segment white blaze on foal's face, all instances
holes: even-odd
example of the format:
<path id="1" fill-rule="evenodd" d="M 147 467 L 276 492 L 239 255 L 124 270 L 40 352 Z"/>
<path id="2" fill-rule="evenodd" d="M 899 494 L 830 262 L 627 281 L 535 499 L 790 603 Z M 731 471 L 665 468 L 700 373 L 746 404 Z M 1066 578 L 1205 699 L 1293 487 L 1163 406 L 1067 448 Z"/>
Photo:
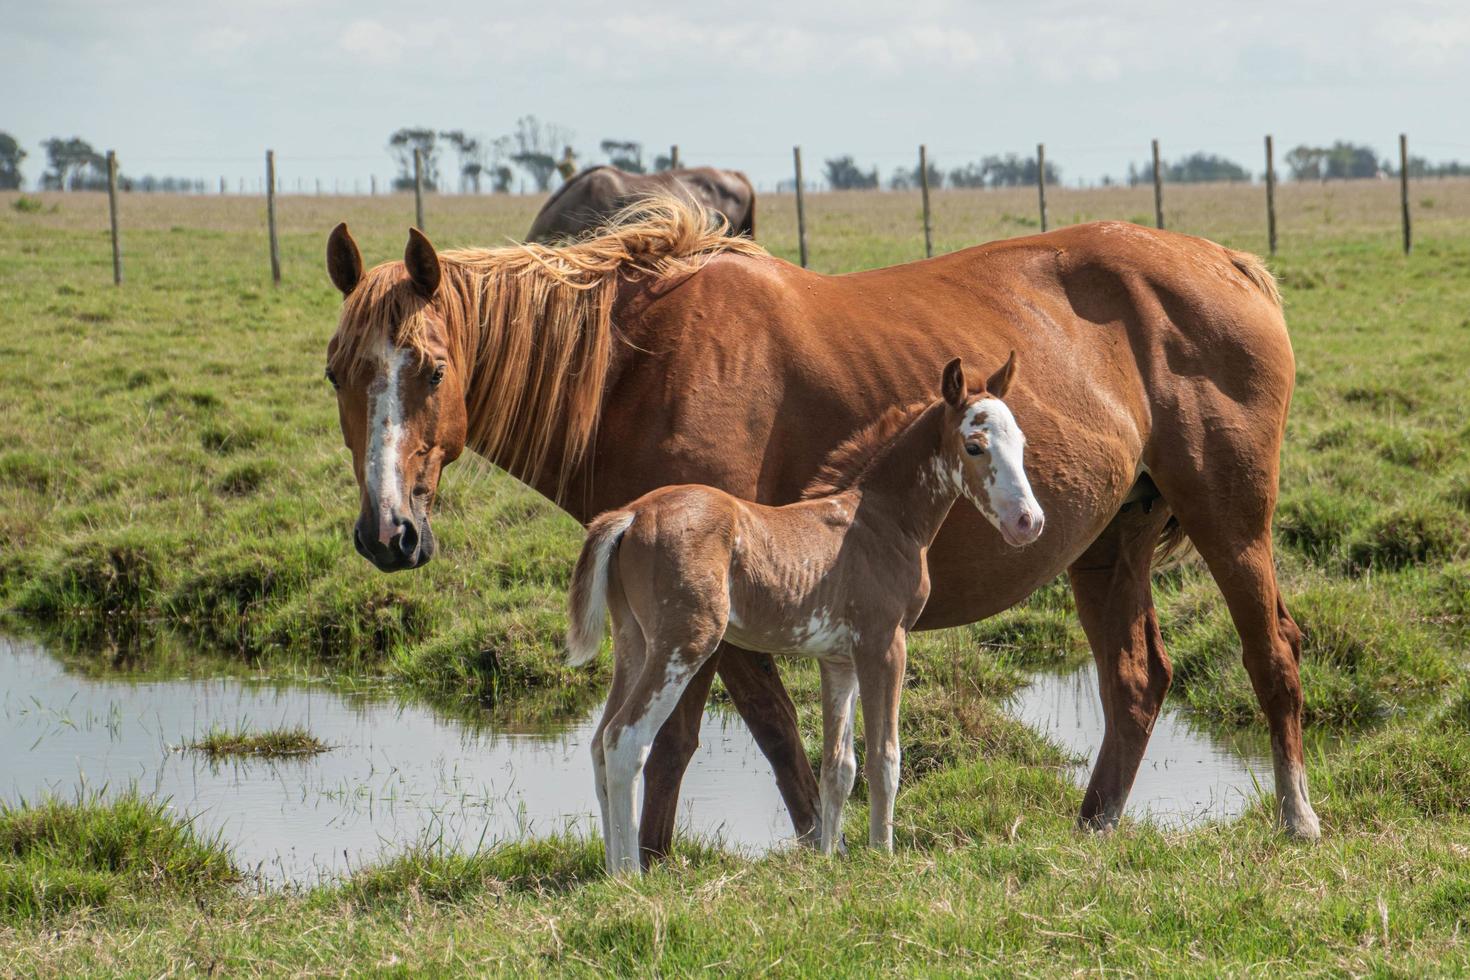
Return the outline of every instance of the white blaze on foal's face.
<path id="1" fill-rule="evenodd" d="M 1010 545 L 1020 547 L 1034 542 L 1043 531 L 1044 515 L 1035 498 L 1024 469 L 1025 437 L 1008 405 L 1002 399 L 1015 373 L 1014 353 L 1005 366 L 987 381 L 985 389 L 973 396 L 966 391 L 963 370 L 957 359 L 946 369 L 943 391 L 957 422 L 960 453 L 957 477 L 958 490 L 995 526 Z"/>

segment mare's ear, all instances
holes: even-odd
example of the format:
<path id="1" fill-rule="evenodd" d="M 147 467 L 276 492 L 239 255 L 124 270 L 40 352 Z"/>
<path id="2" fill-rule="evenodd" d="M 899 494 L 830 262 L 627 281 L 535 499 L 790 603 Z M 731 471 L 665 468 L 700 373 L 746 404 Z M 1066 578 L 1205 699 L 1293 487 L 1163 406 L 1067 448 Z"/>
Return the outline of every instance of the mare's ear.
<path id="1" fill-rule="evenodd" d="M 941 389 L 942 395 L 947 403 L 956 408 L 962 408 L 968 395 L 961 358 L 956 358 L 947 364 L 944 370 Z"/>
<path id="2" fill-rule="evenodd" d="M 327 266 L 330 278 L 344 297 L 350 294 L 363 277 L 363 265 L 359 249 L 349 232 L 346 223 L 339 223 L 330 234 L 327 246 Z"/>
<path id="3" fill-rule="evenodd" d="M 441 271 L 439 259 L 433 246 L 427 238 L 419 229 L 411 227 L 404 257 L 405 266 L 411 279 L 420 292 L 427 298 L 432 298 L 440 283 Z"/>
<path id="4" fill-rule="evenodd" d="M 1016 364 L 1016 352 L 1012 350 L 1006 363 L 991 376 L 985 383 L 986 390 L 994 397 L 999 399 L 1004 397 L 1014 377 Z"/>

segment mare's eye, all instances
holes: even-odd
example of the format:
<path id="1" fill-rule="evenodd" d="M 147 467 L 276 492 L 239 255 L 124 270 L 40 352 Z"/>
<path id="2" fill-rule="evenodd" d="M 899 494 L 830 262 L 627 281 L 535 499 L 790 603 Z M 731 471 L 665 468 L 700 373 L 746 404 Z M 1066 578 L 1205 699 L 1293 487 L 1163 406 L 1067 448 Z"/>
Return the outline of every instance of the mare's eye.
<path id="1" fill-rule="evenodd" d="M 983 454 L 984 450 L 979 444 L 970 443 L 965 444 L 965 450 L 967 454 L 973 457 L 977 457 Z"/>
<path id="2" fill-rule="evenodd" d="M 325 371 L 325 376 L 335 389 L 340 387 L 338 380 L 331 368 L 329 366 Z"/>
<path id="3" fill-rule="evenodd" d="M 445 366 L 440 363 L 435 369 L 430 379 L 431 385 L 436 386 L 440 385 L 444 378 L 445 372 Z"/>

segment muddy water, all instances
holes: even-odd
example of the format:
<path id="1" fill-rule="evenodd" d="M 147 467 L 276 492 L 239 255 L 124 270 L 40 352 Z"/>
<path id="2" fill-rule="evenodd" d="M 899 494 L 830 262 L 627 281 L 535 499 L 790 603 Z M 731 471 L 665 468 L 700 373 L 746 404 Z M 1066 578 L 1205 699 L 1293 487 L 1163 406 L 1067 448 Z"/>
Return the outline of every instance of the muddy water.
<path id="1" fill-rule="evenodd" d="M 1234 733 L 1226 737 L 1200 729 L 1167 702 L 1152 735 L 1129 800 L 1127 815 L 1165 826 L 1180 827 L 1238 816 L 1259 792 L 1271 792 L 1273 779 L 1268 737 L 1263 732 Z M 1094 666 L 1090 664 L 1068 673 L 1040 673 L 1032 676 L 1030 685 L 1017 693 L 1008 706 L 1010 714 L 1051 738 L 1072 754 L 1088 760 L 1073 767 L 1071 775 L 1079 786 L 1085 786 L 1102 740 L 1104 725 Z"/>
<path id="2" fill-rule="evenodd" d="M 426 838 L 463 849 L 531 835 L 598 832 L 587 745 L 598 712 L 578 724 L 533 732 L 473 729 L 426 707 L 312 684 L 266 684 L 235 678 L 141 681 L 74 675 L 39 646 L 0 638 L 0 800 L 35 799 L 47 793 L 74 799 L 79 790 L 136 787 L 223 836 L 241 866 L 255 869 L 266 883 L 307 883 L 339 874 Z M 683 786 L 680 829 L 750 854 L 789 844 L 790 826 L 767 765 L 737 716 L 707 711 L 698 750 Z M 1254 792 L 1253 773 L 1266 778 L 1270 765 L 1258 747 L 1219 742 L 1169 713 L 1159 723 L 1130 804 L 1130 813 L 1174 824 L 1233 816 Z M 1012 712 L 1081 756 L 1094 751 L 1101 738 L 1101 715 L 1089 670 L 1066 675 L 1040 675 L 1012 701 Z M 177 747 L 217 726 L 257 729 L 300 725 L 334 747 L 312 758 L 216 762 Z"/>

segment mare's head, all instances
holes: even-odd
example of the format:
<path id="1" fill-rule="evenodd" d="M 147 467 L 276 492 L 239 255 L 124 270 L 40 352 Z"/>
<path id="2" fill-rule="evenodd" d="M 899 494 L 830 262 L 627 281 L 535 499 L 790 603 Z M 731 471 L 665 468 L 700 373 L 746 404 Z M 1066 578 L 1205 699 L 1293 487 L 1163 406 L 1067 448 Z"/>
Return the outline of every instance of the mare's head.
<path id="1" fill-rule="evenodd" d="M 1033 494 L 1023 466 L 1025 438 L 1004 399 L 1016 372 L 1015 352 L 976 392 L 969 389 L 960 358 L 953 359 L 944 370 L 941 390 L 946 407 L 945 461 L 958 461 L 960 491 L 996 527 L 1010 546 L 1021 547 L 1033 543 L 1042 533 L 1045 517 Z"/>
<path id="2" fill-rule="evenodd" d="M 403 262 L 382 264 L 365 274 L 360 253 L 344 223 L 331 232 L 327 254 L 329 274 L 345 298 L 339 326 L 328 347 L 327 376 L 336 390 L 341 430 L 351 456 L 360 494 L 360 513 L 353 532 L 357 551 L 384 572 L 420 567 L 430 559 L 436 549 L 429 518 L 442 468 L 460 456 L 466 442 L 466 411 L 461 360 L 442 313 L 433 301 L 441 283 L 441 263 L 432 245 L 420 231 L 412 228 Z"/>

